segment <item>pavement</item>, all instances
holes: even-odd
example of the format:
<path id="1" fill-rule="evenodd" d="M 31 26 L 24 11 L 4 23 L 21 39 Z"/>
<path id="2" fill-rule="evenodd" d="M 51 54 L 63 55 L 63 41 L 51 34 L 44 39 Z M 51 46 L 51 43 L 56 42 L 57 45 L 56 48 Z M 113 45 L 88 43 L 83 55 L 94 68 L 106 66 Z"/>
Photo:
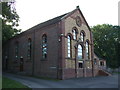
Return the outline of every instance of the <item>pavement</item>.
<path id="1" fill-rule="evenodd" d="M 25 85 L 29 87 L 30 88 L 118 88 L 118 75 L 116 74 L 109 76 L 103 76 L 91 77 L 87 77 L 75 78 L 64 80 L 55 81 L 51 80 L 45 80 L 32 77 L 23 76 L 9 73 L 3 73 L 3 76 L 17 81 L 20 82 Z"/>

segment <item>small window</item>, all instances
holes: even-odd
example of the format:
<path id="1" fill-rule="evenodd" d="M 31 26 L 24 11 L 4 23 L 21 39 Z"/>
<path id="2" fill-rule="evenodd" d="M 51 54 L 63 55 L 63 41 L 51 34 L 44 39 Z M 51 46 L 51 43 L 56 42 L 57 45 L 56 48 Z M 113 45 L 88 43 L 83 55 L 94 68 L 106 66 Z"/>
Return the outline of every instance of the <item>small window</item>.
<path id="1" fill-rule="evenodd" d="M 83 58 L 83 49 L 81 45 L 78 45 L 78 60 L 84 59 Z"/>
<path id="2" fill-rule="evenodd" d="M 80 33 L 81 41 L 84 42 L 84 33 L 82 32 Z"/>
<path id="3" fill-rule="evenodd" d="M 87 40 L 86 45 L 86 56 L 88 60 L 89 58 L 89 44 Z"/>
<path id="4" fill-rule="evenodd" d="M 104 62 L 100 62 L 100 66 L 104 66 Z"/>
<path id="5" fill-rule="evenodd" d="M 47 36 L 44 34 L 42 37 L 42 55 L 43 59 L 46 59 L 47 57 Z"/>
<path id="6" fill-rule="evenodd" d="M 28 45 L 27 58 L 29 60 L 31 60 L 31 49 L 32 51 L 31 47 L 32 45 L 31 38 L 29 38 L 28 41 Z"/>
<path id="7" fill-rule="evenodd" d="M 72 30 L 73 34 L 73 39 L 76 40 L 77 38 L 77 33 L 75 29 Z"/>
<path id="8" fill-rule="evenodd" d="M 16 61 L 18 58 L 18 56 L 19 44 L 17 41 L 15 44 L 15 55 Z"/>
<path id="9" fill-rule="evenodd" d="M 97 59 L 95 57 L 94 62 L 95 66 L 97 63 Z"/>
<path id="10" fill-rule="evenodd" d="M 80 63 L 79 61 L 78 66 L 79 68 L 83 68 L 83 63 Z"/>
<path id="11" fill-rule="evenodd" d="M 68 37 L 67 35 L 67 39 L 68 43 L 67 41 L 68 47 L 68 56 L 70 59 L 71 55 L 71 39 L 70 34 Z"/>

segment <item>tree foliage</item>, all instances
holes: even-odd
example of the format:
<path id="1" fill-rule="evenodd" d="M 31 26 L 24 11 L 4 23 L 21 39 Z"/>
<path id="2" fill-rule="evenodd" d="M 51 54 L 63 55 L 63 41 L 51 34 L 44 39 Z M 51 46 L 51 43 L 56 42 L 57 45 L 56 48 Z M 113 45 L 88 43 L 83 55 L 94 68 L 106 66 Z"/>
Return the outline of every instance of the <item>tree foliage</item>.
<path id="1" fill-rule="evenodd" d="M 16 28 L 19 24 L 18 25 L 19 19 L 19 17 L 17 13 L 16 12 L 15 5 L 14 7 L 15 2 L 2 2 L 2 18 L 1 16 L 2 22 L 2 40 L 3 44 L 9 39 L 14 36 L 18 34 L 21 30 L 16 29 Z"/>
<path id="2" fill-rule="evenodd" d="M 118 59 L 120 58 L 120 54 L 119 50 L 120 52 L 120 46 L 119 48 L 120 44 L 120 38 L 117 36 L 120 36 L 120 26 L 115 26 L 107 24 L 102 24 L 104 25 L 98 25 L 94 26 L 91 28 L 93 33 L 94 45 L 94 50 L 97 55 L 101 58 L 108 60 L 106 61 L 108 66 L 112 68 L 116 68 L 120 66 L 120 61 Z"/>

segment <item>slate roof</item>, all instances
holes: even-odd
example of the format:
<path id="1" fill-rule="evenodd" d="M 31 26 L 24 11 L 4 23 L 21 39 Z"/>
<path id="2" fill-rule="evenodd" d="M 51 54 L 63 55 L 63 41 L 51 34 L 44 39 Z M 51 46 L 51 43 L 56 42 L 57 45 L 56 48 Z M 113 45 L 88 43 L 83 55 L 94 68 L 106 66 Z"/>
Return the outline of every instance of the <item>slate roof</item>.
<path id="1" fill-rule="evenodd" d="M 14 38 L 20 37 L 21 35 L 27 33 L 29 31 L 33 31 L 40 28 L 41 28 L 45 26 L 49 26 L 47 25 L 53 24 L 60 21 L 63 17 L 68 15 L 69 14 L 75 10 L 72 11 L 68 13 L 66 13 L 62 15 L 58 16 L 54 18 L 41 23 L 34 26 L 30 28 L 25 31 L 21 32 L 21 33 L 9 39 L 8 41 Z"/>
<path id="2" fill-rule="evenodd" d="M 67 14 L 67 13 L 54 18 L 44 22 L 32 27 L 32 28 L 29 29 L 35 29 L 43 27 L 48 25 L 53 24 L 60 21 L 62 17 L 65 17 L 63 16 L 68 15 Z"/>
<path id="3" fill-rule="evenodd" d="M 77 6 L 77 8 L 72 11 L 67 13 L 54 18 L 49 20 L 36 25 L 32 27 L 25 31 L 24 31 L 17 35 L 11 38 L 12 40 L 12 38 L 16 38 L 22 35 L 23 34 L 27 33 L 29 31 L 33 31 L 43 27 L 46 26 L 56 23 L 63 19 L 63 18 L 68 16 L 78 9 L 79 10 L 87 25 L 90 31 L 90 28 L 83 15 L 79 8 L 79 6 Z"/>
<path id="4" fill-rule="evenodd" d="M 60 21 L 62 19 L 70 14 L 76 10 L 76 9 L 72 11 L 59 16 L 52 19 L 46 21 L 34 26 L 31 28 L 25 31 L 31 30 L 32 28 L 32 30 L 43 27 L 48 25 L 53 24 Z M 78 9 L 78 8 L 77 7 L 77 9 Z"/>

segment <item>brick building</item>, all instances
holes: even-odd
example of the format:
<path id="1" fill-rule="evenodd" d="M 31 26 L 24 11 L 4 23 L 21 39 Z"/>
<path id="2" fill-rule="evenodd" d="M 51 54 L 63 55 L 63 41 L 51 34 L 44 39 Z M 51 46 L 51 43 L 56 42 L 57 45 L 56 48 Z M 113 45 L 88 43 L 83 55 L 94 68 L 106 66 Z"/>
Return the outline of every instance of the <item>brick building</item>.
<path id="1" fill-rule="evenodd" d="M 86 77 L 95 76 L 99 74 L 98 72 L 99 70 L 98 66 L 95 62 L 94 58 L 94 54 L 93 39 L 91 30 L 82 13 L 79 8 L 78 6 L 76 9 L 70 12 L 52 19 L 37 25 L 14 37 L 9 40 L 4 47 L 3 52 L 3 69 L 7 70 L 8 71 L 20 73 L 20 72 L 25 74 L 38 76 L 45 77 L 55 78 L 60 79 L 64 79 L 78 77 Z"/>

